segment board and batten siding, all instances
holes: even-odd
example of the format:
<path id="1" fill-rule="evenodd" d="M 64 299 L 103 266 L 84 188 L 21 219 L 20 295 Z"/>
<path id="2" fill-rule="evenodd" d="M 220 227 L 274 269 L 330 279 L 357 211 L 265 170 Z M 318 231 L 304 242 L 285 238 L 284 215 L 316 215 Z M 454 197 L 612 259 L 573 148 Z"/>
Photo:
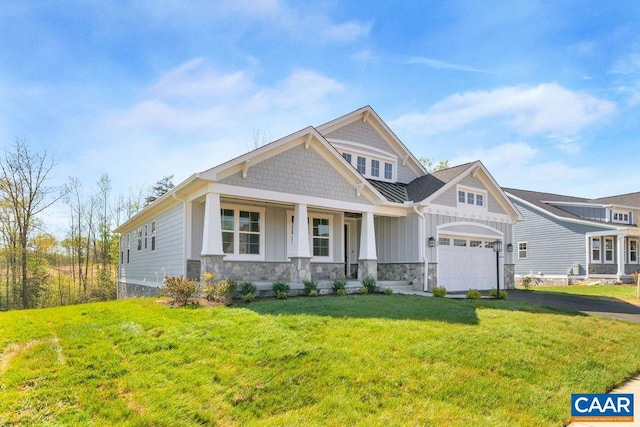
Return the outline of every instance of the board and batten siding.
<path id="1" fill-rule="evenodd" d="M 487 189 L 480 180 L 471 176 L 468 176 L 460 181 L 459 185 L 473 189 L 477 189 L 487 191 L 487 210 L 489 213 L 500 214 L 507 214 L 497 201 L 495 197 Z M 433 203 L 444 206 L 457 207 L 458 205 L 458 196 L 456 187 L 452 187 L 434 200 Z"/>
<path id="2" fill-rule="evenodd" d="M 419 225 L 420 217 L 413 212 L 406 217 L 375 217 L 374 223 L 375 227 L 376 243 L 378 263 L 420 262 L 420 243 L 424 237 L 419 234 L 420 229 Z"/>
<path id="3" fill-rule="evenodd" d="M 122 247 L 124 251 L 120 282 L 157 287 L 162 286 L 163 276 L 180 276 L 185 274 L 184 245 L 184 205 L 181 203 L 169 209 L 141 226 L 144 232 L 144 225 L 148 226 L 149 231 L 147 249 L 144 248 L 144 240 L 142 250 L 137 250 L 137 228 L 130 231 L 131 241 L 129 264 L 126 260 L 126 240 Z M 151 221 L 156 221 L 156 237 L 155 250 L 151 250 Z M 125 233 L 122 237 L 127 238 Z"/>
<path id="4" fill-rule="evenodd" d="M 426 238 L 433 236 L 437 240 L 439 233 L 438 227 L 445 225 L 452 226 L 448 230 L 458 233 L 470 236 L 482 236 L 486 238 L 497 238 L 499 232 L 503 237 L 505 245 L 511 242 L 511 238 L 513 231 L 513 225 L 509 223 L 489 221 L 437 214 L 425 214 L 425 220 Z M 431 248 L 427 248 L 426 255 L 430 262 L 437 262 L 437 247 Z M 503 247 L 503 255 L 506 263 L 511 263 L 514 256 L 516 243 L 514 241 L 514 253 L 507 253 L 504 245 Z M 441 234 L 447 234 L 447 230 L 443 230 Z M 489 226 L 492 230 L 485 228 Z M 477 223 L 479 226 L 472 225 Z"/>
<path id="5" fill-rule="evenodd" d="M 586 275 L 586 242 L 585 233 L 590 232 L 602 231 L 603 229 L 582 224 L 564 222 L 531 208 L 515 199 L 511 199 L 524 217 L 524 221 L 514 225 L 514 258 L 516 275 L 537 275 L 541 273 L 545 275 L 566 275 L 573 265 L 579 265 L 579 275 Z M 518 242 L 527 242 L 527 259 L 518 258 Z"/>
<path id="6" fill-rule="evenodd" d="M 323 136 L 329 139 L 334 139 L 353 142 L 369 146 L 397 156 L 397 154 L 377 132 L 369 123 L 365 123 L 360 120 L 357 120 Z M 397 166 L 397 174 L 398 182 L 405 183 L 409 183 L 418 177 L 410 168 L 402 164 L 402 159 L 398 159 Z"/>
<path id="7" fill-rule="evenodd" d="M 606 209 L 597 207 L 572 206 L 557 204 L 552 204 L 562 210 L 563 210 L 580 217 L 586 219 L 600 221 L 607 221 Z"/>

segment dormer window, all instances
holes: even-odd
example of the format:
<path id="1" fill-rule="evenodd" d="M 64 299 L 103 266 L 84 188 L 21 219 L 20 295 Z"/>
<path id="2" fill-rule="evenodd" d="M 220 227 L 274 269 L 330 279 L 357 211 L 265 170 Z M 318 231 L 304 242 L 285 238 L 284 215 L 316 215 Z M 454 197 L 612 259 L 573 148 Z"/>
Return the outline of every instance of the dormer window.
<path id="1" fill-rule="evenodd" d="M 376 147 L 350 141 L 338 140 L 331 139 L 330 142 L 341 154 L 344 159 L 349 163 L 362 175 L 366 178 L 376 180 L 394 182 L 397 180 L 397 172 L 398 156 L 392 153 Z"/>
<path id="2" fill-rule="evenodd" d="M 614 222 L 628 224 L 630 223 L 629 218 L 630 220 L 630 216 L 629 212 L 612 211 L 612 222 Z"/>

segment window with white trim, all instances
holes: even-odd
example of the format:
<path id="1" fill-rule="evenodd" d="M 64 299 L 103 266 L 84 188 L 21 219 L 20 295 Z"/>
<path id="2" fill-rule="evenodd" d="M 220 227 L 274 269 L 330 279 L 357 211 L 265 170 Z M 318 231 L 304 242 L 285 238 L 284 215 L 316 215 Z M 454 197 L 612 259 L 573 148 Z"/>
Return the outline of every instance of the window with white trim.
<path id="1" fill-rule="evenodd" d="M 380 176 L 380 163 L 378 160 L 372 159 L 371 162 L 371 175 L 376 178 Z"/>
<path id="2" fill-rule="evenodd" d="M 332 222 L 333 216 L 320 214 L 310 212 L 308 215 L 308 231 L 310 250 L 313 261 L 324 261 L 331 260 L 332 254 L 332 245 L 333 241 Z M 289 210 L 288 235 L 290 236 L 287 248 L 288 253 L 290 253 L 293 239 L 293 227 L 294 217 L 293 213 Z"/>
<path id="3" fill-rule="evenodd" d="M 630 216 L 628 212 L 625 212 L 613 211 L 612 216 L 612 220 L 613 222 L 622 223 L 628 224 L 629 222 Z"/>
<path id="4" fill-rule="evenodd" d="M 593 262 L 597 263 L 601 262 L 601 239 L 598 237 L 593 237 L 595 238 L 591 238 L 591 262 Z"/>
<path id="5" fill-rule="evenodd" d="M 519 242 L 518 245 L 518 259 L 526 259 L 527 257 L 527 242 Z"/>
<path id="6" fill-rule="evenodd" d="M 614 261 L 614 239 L 611 237 L 605 237 L 604 242 L 604 262 L 607 263 L 613 263 Z"/>
<path id="7" fill-rule="evenodd" d="M 454 246 L 462 247 L 466 247 L 467 245 L 467 240 L 465 239 L 454 239 Z"/>
<path id="8" fill-rule="evenodd" d="M 457 193 L 458 207 L 467 207 L 475 209 L 479 208 L 486 210 L 486 206 L 485 202 L 486 198 L 486 192 L 482 190 L 474 189 L 462 188 L 458 188 Z"/>
<path id="9" fill-rule="evenodd" d="M 385 162 L 384 167 L 384 178 L 388 180 L 392 180 L 393 178 L 393 164 L 391 163 Z"/>
<path id="10" fill-rule="evenodd" d="M 634 239 L 629 239 L 628 242 L 628 262 L 631 263 L 638 263 L 638 240 Z"/>
<path id="11" fill-rule="evenodd" d="M 449 246 L 450 244 L 450 238 L 440 237 L 438 240 L 438 245 L 441 246 Z"/>
<path id="12" fill-rule="evenodd" d="M 223 252 L 228 255 L 230 259 L 264 259 L 264 228 L 262 224 L 265 210 L 261 208 L 226 205 L 221 208 L 221 219 Z"/>
<path id="13" fill-rule="evenodd" d="M 352 155 L 349 153 L 343 152 L 342 155 L 345 160 L 350 163 L 351 163 L 352 159 Z"/>
<path id="14" fill-rule="evenodd" d="M 365 157 L 357 156 L 357 161 L 356 168 L 358 171 L 359 172 L 364 175 L 366 174 L 366 159 Z"/>
<path id="15" fill-rule="evenodd" d="M 138 228 L 137 231 L 137 249 L 138 251 L 142 250 L 142 228 Z"/>
<path id="16" fill-rule="evenodd" d="M 127 235 L 127 252 L 126 259 L 127 265 L 130 261 L 130 249 L 131 235 L 129 232 Z"/>
<path id="17" fill-rule="evenodd" d="M 152 221 L 151 224 L 151 249 L 152 251 L 156 249 L 156 221 Z"/>
<path id="18" fill-rule="evenodd" d="M 148 226 L 149 225 L 145 224 L 144 229 L 144 249 L 146 250 L 148 246 Z"/>

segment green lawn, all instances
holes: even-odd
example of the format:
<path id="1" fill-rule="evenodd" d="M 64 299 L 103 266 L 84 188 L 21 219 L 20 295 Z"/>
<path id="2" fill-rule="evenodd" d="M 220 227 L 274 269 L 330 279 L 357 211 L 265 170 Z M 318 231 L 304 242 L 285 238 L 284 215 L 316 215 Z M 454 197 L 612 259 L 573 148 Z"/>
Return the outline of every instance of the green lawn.
<path id="1" fill-rule="evenodd" d="M 636 285 L 614 285 L 592 284 L 575 284 L 577 285 L 548 287 L 544 286 L 540 287 L 533 287 L 529 289 L 541 292 L 547 292 L 562 293 L 576 295 L 581 295 L 593 297 L 612 298 L 620 299 L 633 304 L 639 305 L 640 302 L 637 298 L 637 289 Z"/>
<path id="2" fill-rule="evenodd" d="M 140 426 L 221 425 L 362 425 L 559 426 L 570 417 L 570 394 L 577 392 L 604 392 L 640 370 L 640 325 L 563 312 L 512 301 L 454 300 L 406 296 L 356 295 L 341 297 L 297 298 L 286 300 L 266 300 L 234 308 L 173 309 L 149 299 L 0 313 L 0 425 L 133 425 Z"/>

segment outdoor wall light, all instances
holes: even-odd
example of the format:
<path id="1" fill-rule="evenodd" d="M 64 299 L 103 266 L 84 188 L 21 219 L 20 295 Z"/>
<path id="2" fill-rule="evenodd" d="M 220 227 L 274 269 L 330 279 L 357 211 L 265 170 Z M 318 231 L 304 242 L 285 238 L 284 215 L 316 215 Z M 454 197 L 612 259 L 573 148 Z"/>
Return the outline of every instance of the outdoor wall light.
<path id="1" fill-rule="evenodd" d="M 436 242 L 433 236 L 432 236 L 428 238 L 428 247 L 432 248 L 436 246 Z"/>
<path id="2" fill-rule="evenodd" d="M 507 246 L 507 252 L 513 252 L 513 246 L 510 242 Z"/>

